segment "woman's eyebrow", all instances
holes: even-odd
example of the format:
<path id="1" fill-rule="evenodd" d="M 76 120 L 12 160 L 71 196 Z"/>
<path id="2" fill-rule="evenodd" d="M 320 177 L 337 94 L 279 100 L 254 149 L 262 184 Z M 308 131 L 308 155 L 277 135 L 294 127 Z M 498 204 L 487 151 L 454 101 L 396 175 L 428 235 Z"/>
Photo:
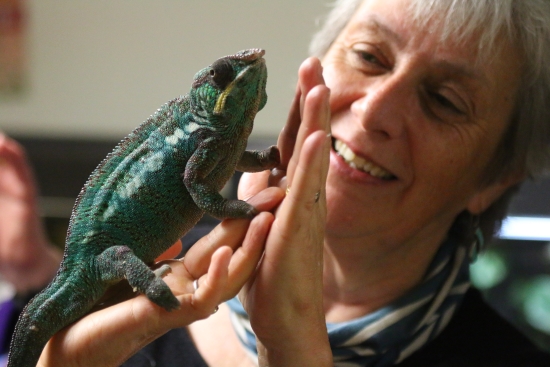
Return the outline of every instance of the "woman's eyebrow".
<path id="1" fill-rule="evenodd" d="M 464 62 L 458 61 L 452 62 L 448 60 L 439 60 L 434 63 L 435 69 L 442 71 L 446 74 L 456 78 L 463 79 L 467 79 L 473 81 L 479 82 L 484 84 L 489 82 L 489 79 L 486 74 L 477 68 L 472 67 L 470 64 Z"/>
<path id="2" fill-rule="evenodd" d="M 403 37 L 389 26 L 382 21 L 374 14 L 372 14 L 366 19 L 359 21 L 359 29 L 363 29 L 369 32 L 379 33 L 383 35 L 387 38 L 394 42 L 399 46 L 405 45 L 405 41 Z"/>

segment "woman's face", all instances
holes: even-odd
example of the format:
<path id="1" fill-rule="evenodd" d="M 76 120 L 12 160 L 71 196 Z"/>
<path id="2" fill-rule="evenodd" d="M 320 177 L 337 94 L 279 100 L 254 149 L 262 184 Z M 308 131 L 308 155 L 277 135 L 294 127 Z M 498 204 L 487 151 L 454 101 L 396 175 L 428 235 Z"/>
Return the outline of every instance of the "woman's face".
<path id="1" fill-rule="evenodd" d="M 466 209 L 478 214 L 498 197 L 510 183 L 498 182 L 488 187 L 481 185 L 484 171 L 508 125 L 513 109 L 520 76 L 520 58 L 512 45 L 505 43 L 497 55 L 489 62 L 476 62 L 478 44 L 475 37 L 459 45 L 439 43 L 439 32 L 416 28 L 407 18 L 407 0 L 366 0 L 358 10 L 323 59 L 325 81 L 331 90 L 332 130 L 337 152 L 332 150 L 327 190 L 329 209 L 327 231 L 329 237 L 359 237 L 376 235 L 385 245 L 397 245 L 413 241 L 441 240 L 458 213 Z"/>

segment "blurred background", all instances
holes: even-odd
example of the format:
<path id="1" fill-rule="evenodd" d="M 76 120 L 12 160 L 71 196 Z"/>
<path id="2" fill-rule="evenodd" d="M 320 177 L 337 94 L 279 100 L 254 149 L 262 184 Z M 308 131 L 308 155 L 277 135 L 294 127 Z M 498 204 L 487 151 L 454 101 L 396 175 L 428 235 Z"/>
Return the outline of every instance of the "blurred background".
<path id="1" fill-rule="evenodd" d="M 258 114 L 250 145 L 259 148 L 273 143 L 286 118 L 286 113 L 293 94 L 298 66 L 307 55 L 308 43 L 327 7 L 325 0 L 281 0 L 273 2 L 254 0 L 223 1 L 211 0 L 126 0 L 104 1 L 44 0 L 0 0 L 0 130 L 20 141 L 26 148 L 39 182 L 41 210 L 52 242 L 63 246 L 69 216 L 75 197 L 91 172 L 116 143 L 167 101 L 188 91 L 193 74 L 219 57 L 245 48 L 258 47 L 265 49 L 269 74 L 267 90 L 269 98 L 267 106 Z M 472 283 L 482 291 L 493 306 L 544 348 L 550 350 L 550 179 L 525 184 L 513 203 L 509 217 L 500 235 L 472 267 Z M 233 195 L 238 176 L 227 186 L 227 195 Z"/>

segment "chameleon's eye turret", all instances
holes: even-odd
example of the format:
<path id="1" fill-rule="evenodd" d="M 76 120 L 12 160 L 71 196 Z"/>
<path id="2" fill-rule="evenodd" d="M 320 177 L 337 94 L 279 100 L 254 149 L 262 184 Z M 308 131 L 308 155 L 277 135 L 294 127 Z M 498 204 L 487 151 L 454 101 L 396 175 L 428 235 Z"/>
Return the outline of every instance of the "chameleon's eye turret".
<path id="1" fill-rule="evenodd" d="M 265 91 L 267 72 L 263 57 L 264 51 L 260 49 L 249 49 L 218 59 L 208 67 L 201 70 L 195 75 L 189 95 L 190 110 L 196 117 L 196 121 L 200 122 L 202 118 L 212 118 L 208 122 L 210 128 L 215 121 L 226 125 L 233 121 L 241 121 L 236 116 L 241 116 L 243 121 L 248 121 L 251 129 L 252 121 L 244 116 L 254 116 L 258 110 L 264 106 L 267 98 Z"/>
<path id="2" fill-rule="evenodd" d="M 226 59 L 219 59 L 211 65 L 211 68 L 209 74 L 210 78 L 214 85 L 218 87 L 220 90 L 224 90 L 227 86 L 230 83 L 234 80 L 235 76 L 235 72 L 230 62 Z"/>

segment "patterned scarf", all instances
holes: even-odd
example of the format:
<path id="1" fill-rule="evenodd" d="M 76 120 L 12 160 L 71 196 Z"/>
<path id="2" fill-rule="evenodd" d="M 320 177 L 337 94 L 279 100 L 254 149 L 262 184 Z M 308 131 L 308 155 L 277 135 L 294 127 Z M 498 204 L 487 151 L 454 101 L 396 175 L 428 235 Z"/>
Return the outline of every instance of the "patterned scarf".
<path id="1" fill-rule="evenodd" d="M 455 240 L 449 239 L 443 243 L 429 267 L 424 281 L 408 293 L 391 304 L 363 317 L 340 323 L 326 323 L 335 366 L 340 367 L 380 367 L 391 366 L 402 361 L 438 335 L 449 322 L 469 287 L 469 269 L 470 257 L 466 246 L 459 246 Z M 254 361 L 257 361 L 256 340 L 247 315 L 238 299 L 235 298 L 227 302 L 230 308 L 232 324 L 239 338 Z"/>

